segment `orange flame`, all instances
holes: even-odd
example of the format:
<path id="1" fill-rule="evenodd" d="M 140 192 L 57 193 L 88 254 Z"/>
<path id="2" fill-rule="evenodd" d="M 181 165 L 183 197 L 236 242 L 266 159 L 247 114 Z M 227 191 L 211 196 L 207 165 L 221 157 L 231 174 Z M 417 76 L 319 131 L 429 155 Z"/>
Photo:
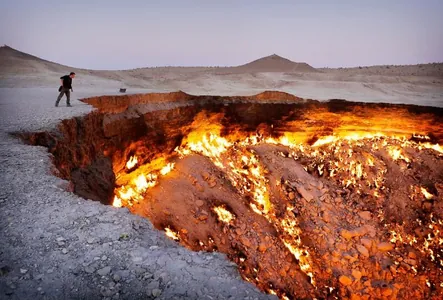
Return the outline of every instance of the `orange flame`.
<path id="1" fill-rule="evenodd" d="M 112 206 L 117 208 L 121 208 L 122 206 L 122 200 L 115 195 L 113 201 Z"/>
<path id="2" fill-rule="evenodd" d="M 177 232 L 175 232 L 168 227 L 167 227 L 163 230 L 165 230 L 165 234 L 170 238 L 174 240 L 179 240 L 179 237 Z"/>
<path id="3" fill-rule="evenodd" d="M 217 215 L 219 220 L 225 223 L 229 223 L 235 218 L 232 213 L 222 206 L 216 206 L 218 207 L 214 207 L 213 210 Z"/>
<path id="4" fill-rule="evenodd" d="M 428 200 L 432 199 L 434 197 L 433 194 L 429 193 L 424 187 L 421 187 L 421 192 L 425 197 Z"/>
<path id="5" fill-rule="evenodd" d="M 128 170 L 133 168 L 138 163 L 138 159 L 137 156 L 134 155 L 133 157 L 132 155 L 126 164 L 126 167 Z"/>
<path id="6" fill-rule="evenodd" d="M 175 163 L 168 163 L 167 165 L 163 167 L 160 171 L 160 174 L 164 176 L 165 175 L 171 172 L 173 169 L 175 165 Z"/>

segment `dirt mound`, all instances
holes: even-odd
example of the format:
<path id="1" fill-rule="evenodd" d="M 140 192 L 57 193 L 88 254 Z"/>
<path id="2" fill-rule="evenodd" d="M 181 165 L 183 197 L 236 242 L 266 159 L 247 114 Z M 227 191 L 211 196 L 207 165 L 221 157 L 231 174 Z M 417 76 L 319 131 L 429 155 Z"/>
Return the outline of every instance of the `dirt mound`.
<path id="1" fill-rule="evenodd" d="M 317 72 L 317 70 L 311 66 L 306 63 L 294 62 L 290 60 L 274 54 L 269 56 L 261 58 L 236 68 L 237 70 L 241 70 L 247 72 Z"/>

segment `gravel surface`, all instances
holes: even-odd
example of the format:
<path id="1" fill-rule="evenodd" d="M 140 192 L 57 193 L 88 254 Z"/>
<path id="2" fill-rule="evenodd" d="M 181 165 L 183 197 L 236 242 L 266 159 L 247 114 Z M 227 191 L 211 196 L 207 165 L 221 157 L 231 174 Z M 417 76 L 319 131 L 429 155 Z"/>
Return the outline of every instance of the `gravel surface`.
<path id="1" fill-rule="evenodd" d="M 130 214 L 127 209 L 118 209 L 80 198 L 66 190 L 69 183 L 52 175 L 50 155 L 45 148 L 29 146 L 8 133 L 20 131 L 33 131 L 53 129 L 61 119 L 82 115 L 91 111 L 91 107 L 76 100 L 84 97 L 115 93 L 107 90 L 85 90 L 80 93 L 73 93 L 71 103 L 73 108 L 66 108 L 64 98 L 59 107 L 54 107 L 57 91 L 53 88 L 0 88 L 0 264 L 0 299 L 153 299 L 267 299 L 276 297 L 261 293 L 252 285 L 241 279 L 235 265 L 227 260 L 221 253 L 198 253 L 189 251 L 165 236 L 163 232 L 154 229 L 149 220 Z"/>

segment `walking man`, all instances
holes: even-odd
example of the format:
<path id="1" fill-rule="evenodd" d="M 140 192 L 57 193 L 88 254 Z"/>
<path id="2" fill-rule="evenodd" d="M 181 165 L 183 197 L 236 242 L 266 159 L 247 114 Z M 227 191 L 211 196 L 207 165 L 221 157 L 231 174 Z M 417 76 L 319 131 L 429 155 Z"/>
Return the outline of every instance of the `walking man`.
<path id="1" fill-rule="evenodd" d="M 72 79 L 75 78 L 75 74 L 76 73 L 72 72 L 68 75 L 67 75 L 60 77 L 61 81 L 61 85 L 59 89 L 60 94 L 59 95 L 56 101 L 55 106 L 57 107 L 60 101 L 64 94 L 66 94 L 67 101 L 67 107 L 71 107 L 70 102 L 70 94 L 71 90 L 73 93 L 72 83 Z"/>

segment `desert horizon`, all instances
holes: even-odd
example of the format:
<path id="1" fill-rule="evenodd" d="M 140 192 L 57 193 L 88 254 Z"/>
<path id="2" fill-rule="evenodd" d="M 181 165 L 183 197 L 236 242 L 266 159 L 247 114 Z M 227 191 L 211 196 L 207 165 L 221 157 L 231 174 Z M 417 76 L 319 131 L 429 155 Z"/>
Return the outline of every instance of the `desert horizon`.
<path id="1" fill-rule="evenodd" d="M 91 69 L 74 66 L 65 65 L 62 61 L 52 61 L 52 60 L 37 56 L 9 45 L 4 44 L 1 48 L 7 49 L 33 57 L 37 59 L 71 68 L 76 69 L 92 71 L 128 71 L 141 69 L 172 68 L 228 68 L 239 67 L 253 63 L 265 59 L 274 57 L 294 63 L 307 65 L 312 68 L 317 70 L 352 69 L 360 68 L 383 67 L 406 67 L 415 66 L 438 65 L 443 65 L 443 61 L 433 61 L 413 63 L 393 64 L 378 64 L 368 65 L 360 64 L 351 66 L 347 66 L 329 67 L 327 65 L 318 67 L 313 67 L 307 62 L 296 62 L 289 59 L 276 53 L 274 53 L 257 58 L 251 58 L 249 62 L 245 62 L 244 64 L 236 65 L 192 65 L 163 65 L 141 66 L 132 68 L 124 69 Z"/>

